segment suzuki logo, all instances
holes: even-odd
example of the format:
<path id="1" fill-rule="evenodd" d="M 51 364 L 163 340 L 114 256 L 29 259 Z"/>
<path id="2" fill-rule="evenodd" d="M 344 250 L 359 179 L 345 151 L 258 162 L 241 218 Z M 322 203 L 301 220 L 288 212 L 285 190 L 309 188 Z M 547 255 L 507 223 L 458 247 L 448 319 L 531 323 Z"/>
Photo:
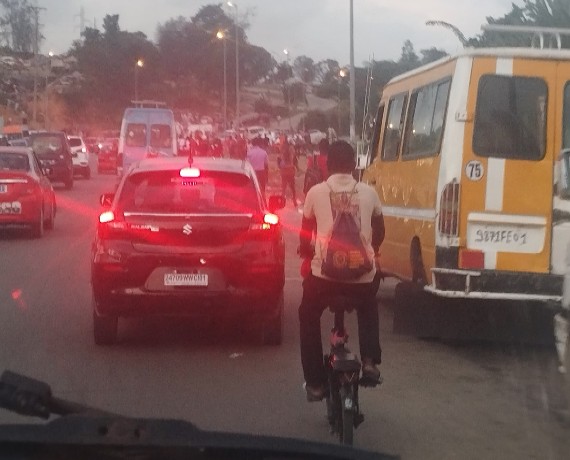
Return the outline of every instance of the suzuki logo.
<path id="1" fill-rule="evenodd" d="M 182 229 L 182 232 L 186 235 L 191 235 L 193 231 L 193 229 L 191 225 L 189 224 L 185 224 Z"/>

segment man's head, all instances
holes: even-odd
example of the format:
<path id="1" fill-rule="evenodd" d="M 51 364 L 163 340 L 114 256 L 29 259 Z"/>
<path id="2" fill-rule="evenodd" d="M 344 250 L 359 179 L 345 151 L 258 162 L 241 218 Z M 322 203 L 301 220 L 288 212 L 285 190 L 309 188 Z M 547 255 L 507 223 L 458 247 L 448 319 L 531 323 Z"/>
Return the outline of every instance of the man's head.
<path id="1" fill-rule="evenodd" d="M 354 170 L 356 166 L 355 157 L 355 153 L 351 145 L 345 141 L 335 141 L 328 147 L 327 164 L 328 170 L 330 174 L 340 173 L 343 174 L 351 174 Z"/>
<path id="2" fill-rule="evenodd" d="M 320 154 L 323 155 L 327 155 L 329 150 L 330 145 L 327 139 L 321 139 L 318 144 L 318 149 Z"/>

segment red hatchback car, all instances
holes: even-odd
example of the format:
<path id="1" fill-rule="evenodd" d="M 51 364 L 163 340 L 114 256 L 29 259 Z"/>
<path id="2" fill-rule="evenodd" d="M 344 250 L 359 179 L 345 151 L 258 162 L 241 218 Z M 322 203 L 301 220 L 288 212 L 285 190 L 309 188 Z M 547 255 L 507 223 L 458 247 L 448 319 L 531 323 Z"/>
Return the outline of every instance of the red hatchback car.
<path id="1" fill-rule="evenodd" d="M 32 237 L 39 238 L 43 236 L 44 230 L 53 228 L 56 211 L 56 200 L 53 188 L 49 180 L 46 176 L 36 156 L 31 149 L 23 147 L 0 147 L 0 228 L 30 228 Z"/>

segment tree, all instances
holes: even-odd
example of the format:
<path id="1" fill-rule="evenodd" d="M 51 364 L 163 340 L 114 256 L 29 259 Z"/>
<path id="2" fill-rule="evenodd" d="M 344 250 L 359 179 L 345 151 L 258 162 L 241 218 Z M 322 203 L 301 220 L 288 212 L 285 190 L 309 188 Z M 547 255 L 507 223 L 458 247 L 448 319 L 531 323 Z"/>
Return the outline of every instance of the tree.
<path id="1" fill-rule="evenodd" d="M 36 44 L 39 49 L 39 40 L 42 38 L 38 35 L 38 43 L 36 43 L 36 35 L 35 19 L 36 11 L 34 6 L 27 0 L 0 0 L 0 6 L 3 8 L 4 14 L 0 19 L 0 25 L 3 30 L 3 34 L 8 46 L 12 48 L 13 51 L 27 53 L 33 52 Z"/>
<path id="2" fill-rule="evenodd" d="M 413 43 L 409 40 L 405 40 L 402 50 L 401 56 L 398 62 L 402 67 L 404 71 L 413 69 L 420 65 L 420 60 L 415 51 Z"/>
<path id="3" fill-rule="evenodd" d="M 315 68 L 315 64 L 312 58 L 302 55 L 294 59 L 293 68 L 295 73 L 300 79 L 306 83 L 311 83 L 315 80 L 316 72 Z"/>
<path id="4" fill-rule="evenodd" d="M 422 55 L 420 62 L 421 65 L 436 61 L 448 55 L 446 51 L 433 47 L 432 48 L 420 50 L 420 54 Z"/>
<path id="5" fill-rule="evenodd" d="M 499 18 L 487 17 L 488 24 L 507 25 L 518 25 L 535 26 L 559 28 L 570 28 L 570 5 L 568 0 L 524 0 L 523 6 L 512 4 L 511 11 Z M 528 47 L 531 43 L 532 35 L 519 33 L 515 34 L 506 34 L 494 31 L 486 31 L 481 34 L 469 40 L 469 45 L 474 47 L 503 46 L 523 46 Z M 562 48 L 570 48 L 570 39 L 567 37 L 562 37 Z"/>

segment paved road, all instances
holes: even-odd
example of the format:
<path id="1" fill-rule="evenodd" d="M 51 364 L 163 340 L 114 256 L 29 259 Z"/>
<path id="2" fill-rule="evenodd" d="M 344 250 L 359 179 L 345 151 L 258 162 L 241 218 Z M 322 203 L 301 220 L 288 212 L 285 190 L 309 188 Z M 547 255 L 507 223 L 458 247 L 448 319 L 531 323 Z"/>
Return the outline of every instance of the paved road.
<path id="1" fill-rule="evenodd" d="M 113 177 L 95 175 L 91 181 L 78 180 L 73 191 L 57 190 L 59 209 L 55 229 L 40 240 L 31 240 L 22 235 L 0 235 L 0 368 L 9 368 L 50 382 L 56 395 L 132 416 L 174 417 L 191 420 L 202 428 L 259 433 L 332 441 L 324 417 L 324 405 L 305 403 L 299 359 L 297 312 L 301 289 L 295 250 L 300 214 L 290 205 L 282 212 L 288 243 L 285 341 L 280 348 L 254 347 L 235 334 L 214 332 L 215 328 L 174 320 L 148 321 L 124 321 L 121 325 L 122 342 L 113 348 L 97 348 L 92 341 L 89 275 L 89 248 L 98 211 L 98 194 L 113 189 Z M 570 454 L 569 384 L 557 373 L 554 354 L 550 348 L 530 348 L 519 345 L 459 344 L 420 340 L 392 334 L 392 290 L 389 284 L 380 291 L 385 383 L 381 389 L 362 391 L 362 402 L 367 418 L 356 434 L 357 446 L 401 455 L 405 459 L 499 458 L 504 459 L 567 459 Z M 20 417 L 0 412 L 0 422 L 24 420 Z M 356 325 L 351 317 L 352 344 L 356 349 Z M 331 316 L 326 314 L 322 331 L 330 329 Z"/>

